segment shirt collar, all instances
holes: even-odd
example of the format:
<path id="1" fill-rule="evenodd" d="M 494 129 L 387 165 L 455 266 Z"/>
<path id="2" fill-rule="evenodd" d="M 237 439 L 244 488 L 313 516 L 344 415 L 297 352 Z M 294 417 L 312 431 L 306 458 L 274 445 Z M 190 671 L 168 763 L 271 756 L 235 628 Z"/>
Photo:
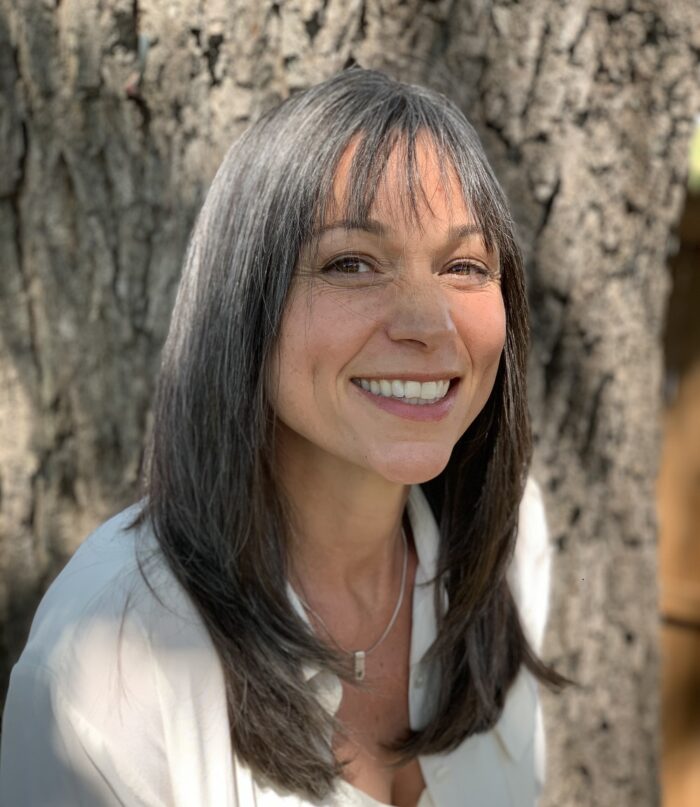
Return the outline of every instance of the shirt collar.
<path id="1" fill-rule="evenodd" d="M 407 512 L 412 531 L 418 559 L 418 567 L 416 571 L 416 582 L 421 583 L 432 581 L 437 569 L 437 563 L 439 548 L 439 529 L 429 504 L 422 489 L 419 485 L 415 485 L 410 488 L 407 504 Z"/>
<path id="2" fill-rule="evenodd" d="M 411 487 L 407 503 L 407 512 L 412 532 L 418 560 L 413 596 L 412 627 L 410 655 L 410 663 L 412 667 L 421 664 L 425 655 L 437 636 L 437 623 L 435 611 L 433 581 L 436 573 L 439 548 L 439 529 L 429 504 L 420 486 L 416 485 Z"/>

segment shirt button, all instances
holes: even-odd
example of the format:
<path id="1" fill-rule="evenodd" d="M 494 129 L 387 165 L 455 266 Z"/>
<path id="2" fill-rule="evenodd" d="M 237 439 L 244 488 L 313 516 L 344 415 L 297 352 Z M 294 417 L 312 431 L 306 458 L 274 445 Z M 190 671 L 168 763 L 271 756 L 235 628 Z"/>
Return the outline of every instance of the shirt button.
<path id="1" fill-rule="evenodd" d="M 420 688 L 424 686 L 425 680 L 425 675 L 423 671 L 419 670 L 414 677 L 414 688 Z"/>
<path id="2" fill-rule="evenodd" d="M 444 780 L 448 775 L 450 771 L 449 766 L 445 764 L 436 767 L 435 774 L 438 780 Z"/>

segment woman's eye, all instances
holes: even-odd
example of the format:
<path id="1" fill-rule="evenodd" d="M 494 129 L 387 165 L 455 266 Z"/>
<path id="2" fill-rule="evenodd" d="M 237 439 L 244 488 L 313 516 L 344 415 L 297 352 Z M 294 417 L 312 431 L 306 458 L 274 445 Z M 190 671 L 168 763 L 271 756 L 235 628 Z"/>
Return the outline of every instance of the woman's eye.
<path id="1" fill-rule="evenodd" d="M 479 282 L 485 282 L 492 278 L 492 272 L 487 266 L 473 261 L 458 261 L 447 266 L 447 272 Z"/>
<path id="2" fill-rule="evenodd" d="M 325 273 L 332 272 L 348 275 L 365 274 L 372 272 L 372 268 L 368 262 L 357 256 L 342 256 L 331 261 L 324 266 L 322 271 Z"/>

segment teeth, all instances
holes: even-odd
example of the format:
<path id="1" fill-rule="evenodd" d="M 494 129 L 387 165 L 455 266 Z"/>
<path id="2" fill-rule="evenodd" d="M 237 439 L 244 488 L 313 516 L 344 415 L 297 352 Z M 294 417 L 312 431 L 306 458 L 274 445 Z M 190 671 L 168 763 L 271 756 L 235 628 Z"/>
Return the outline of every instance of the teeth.
<path id="1" fill-rule="evenodd" d="M 436 402 L 445 396 L 449 388 L 449 379 L 436 381 L 422 382 L 410 380 L 406 381 L 396 379 L 392 380 L 386 379 L 353 379 L 353 381 L 365 390 L 377 395 L 401 399 L 406 403 L 417 405 L 424 405 Z"/>
<path id="2" fill-rule="evenodd" d="M 421 393 L 420 395 L 421 399 L 427 400 L 434 399 L 437 395 L 437 382 L 426 382 L 421 385 Z"/>

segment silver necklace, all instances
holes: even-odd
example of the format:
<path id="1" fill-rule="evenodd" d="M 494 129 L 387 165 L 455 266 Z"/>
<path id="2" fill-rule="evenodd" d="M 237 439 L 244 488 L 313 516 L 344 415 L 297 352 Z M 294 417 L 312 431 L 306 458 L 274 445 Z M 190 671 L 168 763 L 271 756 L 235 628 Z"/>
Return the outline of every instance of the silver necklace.
<path id="1" fill-rule="evenodd" d="M 351 651 L 344 648 L 335 640 L 322 617 L 297 593 L 300 602 L 309 615 L 313 616 L 320 624 L 331 639 L 339 648 L 344 653 L 351 656 L 353 660 L 355 681 L 360 681 L 365 678 L 366 668 L 366 659 L 368 655 L 381 645 L 395 624 L 403 602 L 407 577 L 408 557 L 408 544 L 403 526 L 401 531 L 404 549 L 402 575 L 399 595 L 392 615 L 382 634 L 368 649 Z M 300 579 L 299 584 L 304 594 L 303 586 Z"/>

